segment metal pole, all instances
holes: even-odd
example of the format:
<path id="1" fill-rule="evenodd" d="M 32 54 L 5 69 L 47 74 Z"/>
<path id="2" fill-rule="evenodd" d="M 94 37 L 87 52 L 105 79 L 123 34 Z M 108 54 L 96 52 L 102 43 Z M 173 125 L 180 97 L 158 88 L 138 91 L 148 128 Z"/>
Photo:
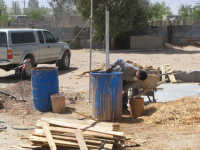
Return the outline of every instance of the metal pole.
<path id="1" fill-rule="evenodd" d="M 26 4 L 25 0 L 24 1 L 24 8 L 23 13 L 25 16 L 25 8 Z"/>
<path id="2" fill-rule="evenodd" d="M 106 40 L 106 69 L 108 69 L 110 64 L 109 59 L 109 9 L 107 3 L 106 6 L 106 14 L 105 12 L 106 16 L 104 17 L 106 17 L 105 21 L 106 19 L 106 34 L 105 32 L 106 38 L 105 37 Z"/>
<path id="3" fill-rule="evenodd" d="M 92 55 L 93 41 L 93 0 L 91 0 L 91 9 L 90 24 L 90 56 L 89 69 L 91 73 L 92 67 Z M 92 92 L 91 85 L 91 76 L 90 74 L 89 85 L 89 102 L 90 104 L 92 100 L 91 99 L 91 90 Z"/>

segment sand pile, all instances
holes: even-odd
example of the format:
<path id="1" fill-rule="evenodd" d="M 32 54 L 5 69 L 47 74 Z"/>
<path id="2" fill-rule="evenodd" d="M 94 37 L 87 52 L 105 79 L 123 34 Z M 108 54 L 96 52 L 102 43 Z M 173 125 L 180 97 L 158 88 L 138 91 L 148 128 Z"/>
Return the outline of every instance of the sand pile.
<path id="1" fill-rule="evenodd" d="M 200 96 L 196 96 L 198 97 L 193 97 L 183 98 L 179 100 L 173 102 L 163 103 L 149 104 L 151 105 L 146 106 L 145 111 L 145 115 L 149 117 L 143 117 L 145 118 L 145 122 L 149 122 L 159 124 L 178 124 L 191 125 L 196 123 L 200 123 Z"/>

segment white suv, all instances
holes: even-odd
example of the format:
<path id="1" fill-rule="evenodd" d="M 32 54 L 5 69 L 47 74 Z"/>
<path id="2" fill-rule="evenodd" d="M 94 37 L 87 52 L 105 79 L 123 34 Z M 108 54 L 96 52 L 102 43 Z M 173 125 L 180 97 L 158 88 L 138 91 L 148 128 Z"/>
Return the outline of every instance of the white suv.
<path id="1" fill-rule="evenodd" d="M 14 69 L 16 70 L 16 73 L 20 72 L 19 65 L 23 64 L 24 60 L 29 59 L 31 63 L 31 67 L 35 67 L 37 64 L 46 63 L 56 63 L 59 69 L 68 69 L 70 65 L 71 52 L 70 51 L 68 44 L 63 42 L 58 42 L 55 38 L 49 31 L 42 29 L 0 29 L 0 68 L 5 70 L 8 71 Z M 30 77 L 30 66 L 29 69 L 25 71 L 28 77 L 29 75 Z"/>

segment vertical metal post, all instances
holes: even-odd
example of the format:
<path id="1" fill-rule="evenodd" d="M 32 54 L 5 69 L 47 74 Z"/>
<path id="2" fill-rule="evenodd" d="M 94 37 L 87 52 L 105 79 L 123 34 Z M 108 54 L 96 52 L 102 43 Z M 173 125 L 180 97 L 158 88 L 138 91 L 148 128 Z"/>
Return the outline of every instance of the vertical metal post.
<path id="1" fill-rule="evenodd" d="M 17 15 L 16 8 L 16 1 L 14 1 L 14 14 Z"/>
<path id="2" fill-rule="evenodd" d="M 90 56 L 89 69 L 91 73 L 92 67 L 92 55 L 93 41 L 93 0 L 91 0 L 91 9 L 90 24 Z M 89 85 L 89 103 L 91 103 L 92 102 L 91 97 L 91 90 L 92 92 L 91 85 L 91 76 L 90 74 Z"/>
<path id="3" fill-rule="evenodd" d="M 25 0 L 24 1 L 24 8 L 23 13 L 25 16 L 25 10 L 26 4 Z"/>
<path id="4" fill-rule="evenodd" d="M 106 34 L 105 32 L 106 38 L 105 37 L 106 40 L 106 69 L 108 69 L 110 64 L 109 59 L 109 46 L 110 48 L 109 43 L 109 8 L 107 4 L 106 5 L 106 13 L 104 14 L 106 14 L 105 18 L 107 19 L 105 19 L 106 21 L 105 25 L 106 23 Z"/>

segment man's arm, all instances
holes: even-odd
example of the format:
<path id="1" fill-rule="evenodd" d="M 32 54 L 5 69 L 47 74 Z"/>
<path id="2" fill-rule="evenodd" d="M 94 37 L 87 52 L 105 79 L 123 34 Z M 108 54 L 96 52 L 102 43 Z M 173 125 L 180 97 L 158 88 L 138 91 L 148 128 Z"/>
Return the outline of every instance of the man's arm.
<path id="1" fill-rule="evenodd" d="M 107 72 L 111 72 L 113 68 L 119 65 L 121 68 L 125 65 L 126 62 L 122 59 L 119 59 L 112 64 L 111 65 L 106 71 Z"/>

